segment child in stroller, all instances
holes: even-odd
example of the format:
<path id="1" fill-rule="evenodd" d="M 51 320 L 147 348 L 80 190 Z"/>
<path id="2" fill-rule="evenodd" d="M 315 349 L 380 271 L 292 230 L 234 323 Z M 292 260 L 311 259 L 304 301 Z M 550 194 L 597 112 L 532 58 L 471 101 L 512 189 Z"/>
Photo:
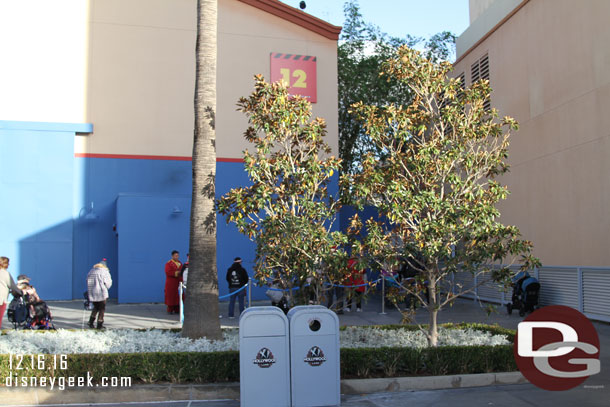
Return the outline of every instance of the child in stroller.
<path id="1" fill-rule="evenodd" d="M 25 275 L 19 275 L 17 285 L 24 295 L 20 296 L 15 296 L 9 305 L 8 317 L 10 322 L 14 324 L 15 329 L 20 326 L 26 329 L 55 329 L 52 320 L 52 315 L 46 303 L 40 299 L 35 288 L 30 283 L 30 278 Z"/>
<path id="2" fill-rule="evenodd" d="M 538 304 L 540 285 L 537 279 L 531 276 L 526 271 L 521 271 L 511 278 L 513 285 L 512 303 L 506 303 L 508 314 L 511 315 L 513 309 L 519 309 L 519 314 L 522 318 L 527 312 L 532 312 Z"/>

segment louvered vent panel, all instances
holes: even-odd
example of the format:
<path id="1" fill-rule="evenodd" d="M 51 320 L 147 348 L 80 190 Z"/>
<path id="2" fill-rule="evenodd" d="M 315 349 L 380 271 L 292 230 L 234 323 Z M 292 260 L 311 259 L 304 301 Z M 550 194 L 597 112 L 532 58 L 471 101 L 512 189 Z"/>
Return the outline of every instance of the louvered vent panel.
<path id="1" fill-rule="evenodd" d="M 471 78 L 472 84 L 482 79 L 490 80 L 490 76 L 489 57 L 487 53 L 473 64 L 471 66 Z M 487 110 L 491 110 L 491 103 L 490 99 L 487 99 L 484 104 L 484 108 Z"/>
<path id="2" fill-rule="evenodd" d="M 488 55 L 486 55 L 480 59 L 480 75 L 481 79 L 490 80 L 490 76 L 489 61 Z M 487 111 L 491 109 L 491 102 L 489 97 L 484 103 L 484 107 Z"/>
<path id="3" fill-rule="evenodd" d="M 582 269 L 584 313 L 591 314 L 601 315 L 610 317 L 610 270 L 590 269 Z"/>
<path id="4" fill-rule="evenodd" d="M 465 81 L 465 74 L 463 71 L 457 78 L 459 79 L 460 83 L 462 89 L 465 89 L 466 86 Z"/>
<path id="5" fill-rule="evenodd" d="M 485 275 L 480 275 L 477 279 L 479 283 L 483 282 L 478 287 L 478 297 L 486 301 L 502 303 L 502 295 L 501 286 L 492 281 L 490 273 L 483 274 Z"/>
<path id="6" fill-rule="evenodd" d="M 455 292 L 458 293 L 472 288 L 474 284 L 474 280 L 472 274 L 468 272 L 457 272 L 454 277 L 455 287 Z M 472 293 L 465 294 L 464 297 L 472 298 L 474 295 L 473 291 Z"/>
<path id="7" fill-rule="evenodd" d="M 480 78 L 480 70 L 479 66 L 480 62 L 478 59 L 471 67 L 471 83 L 473 84 L 477 82 Z"/>
<path id="8" fill-rule="evenodd" d="M 539 302 L 541 306 L 552 305 L 563 305 L 578 309 L 578 277 L 576 269 L 558 269 L 549 267 L 545 267 L 539 270 L 540 294 Z"/>
<path id="9" fill-rule="evenodd" d="M 489 60 L 488 55 L 485 55 L 479 60 L 480 78 L 489 80 L 490 79 L 489 70 Z"/>

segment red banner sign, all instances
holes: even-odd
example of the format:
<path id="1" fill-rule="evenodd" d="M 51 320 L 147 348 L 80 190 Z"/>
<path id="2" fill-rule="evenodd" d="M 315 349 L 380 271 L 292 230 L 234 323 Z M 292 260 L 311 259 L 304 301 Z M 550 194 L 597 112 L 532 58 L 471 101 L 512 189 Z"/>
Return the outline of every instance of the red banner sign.
<path id="1" fill-rule="evenodd" d="M 271 53 L 270 57 L 271 61 L 270 69 L 271 77 L 271 82 L 275 82 L 281 80 L 288 84 L 288 92 L 292 95 L 299 95 L 308 98 L 311 103 L 317 103 L 317 82 L 316 57 L 292 54 L 280 53 Z"/>

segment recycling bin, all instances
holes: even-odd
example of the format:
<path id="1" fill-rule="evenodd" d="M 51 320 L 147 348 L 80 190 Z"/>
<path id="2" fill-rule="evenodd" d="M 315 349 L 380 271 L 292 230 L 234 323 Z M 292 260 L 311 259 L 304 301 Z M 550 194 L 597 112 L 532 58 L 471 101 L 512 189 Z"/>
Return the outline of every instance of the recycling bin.
<path id="1" fill-rule="evenodd" d="M 292 407 L 340 406 L 340 362 L 339 321 L 336 314 L 323 306 L 297 306 L 290 310 L 287 316 L 290 324 L 291 381 Z"/>
<path id="2" fill-rule="evenodd" d="M 263 406 L 284 407 L 290 407 L 290 381 L 289 326 L 288 321 L 282 310 L 276 307 L 250 307 L 241 314 L 239 322 L 240 374 L 240 407 L 246 407 L 250 406 L 257 407 Z"/>

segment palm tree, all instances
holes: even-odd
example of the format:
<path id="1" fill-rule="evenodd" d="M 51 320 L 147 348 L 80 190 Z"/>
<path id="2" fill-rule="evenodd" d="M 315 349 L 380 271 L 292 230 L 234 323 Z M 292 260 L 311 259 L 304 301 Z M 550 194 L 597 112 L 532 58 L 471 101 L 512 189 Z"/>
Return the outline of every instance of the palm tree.
<path id="1" fill-rule="evenodd" d="M 192 163 L 193 178 L 192 183 L 192 200 L 190 226 L 190 259 L 188 279 L 188 288 L 186 292 L 184 322 L 181 336 L 196 339 L 204 336 L 210 339 L 218 339 L 222 337 L 218 315 L 218 286 L 216 260 L 216 215 L 214 206 L 216 165 L 215 132 L 217 41 L 217 0 L 197 0 L 196 76 L 194 101 L 195 113 L 195 121 Z"/>

